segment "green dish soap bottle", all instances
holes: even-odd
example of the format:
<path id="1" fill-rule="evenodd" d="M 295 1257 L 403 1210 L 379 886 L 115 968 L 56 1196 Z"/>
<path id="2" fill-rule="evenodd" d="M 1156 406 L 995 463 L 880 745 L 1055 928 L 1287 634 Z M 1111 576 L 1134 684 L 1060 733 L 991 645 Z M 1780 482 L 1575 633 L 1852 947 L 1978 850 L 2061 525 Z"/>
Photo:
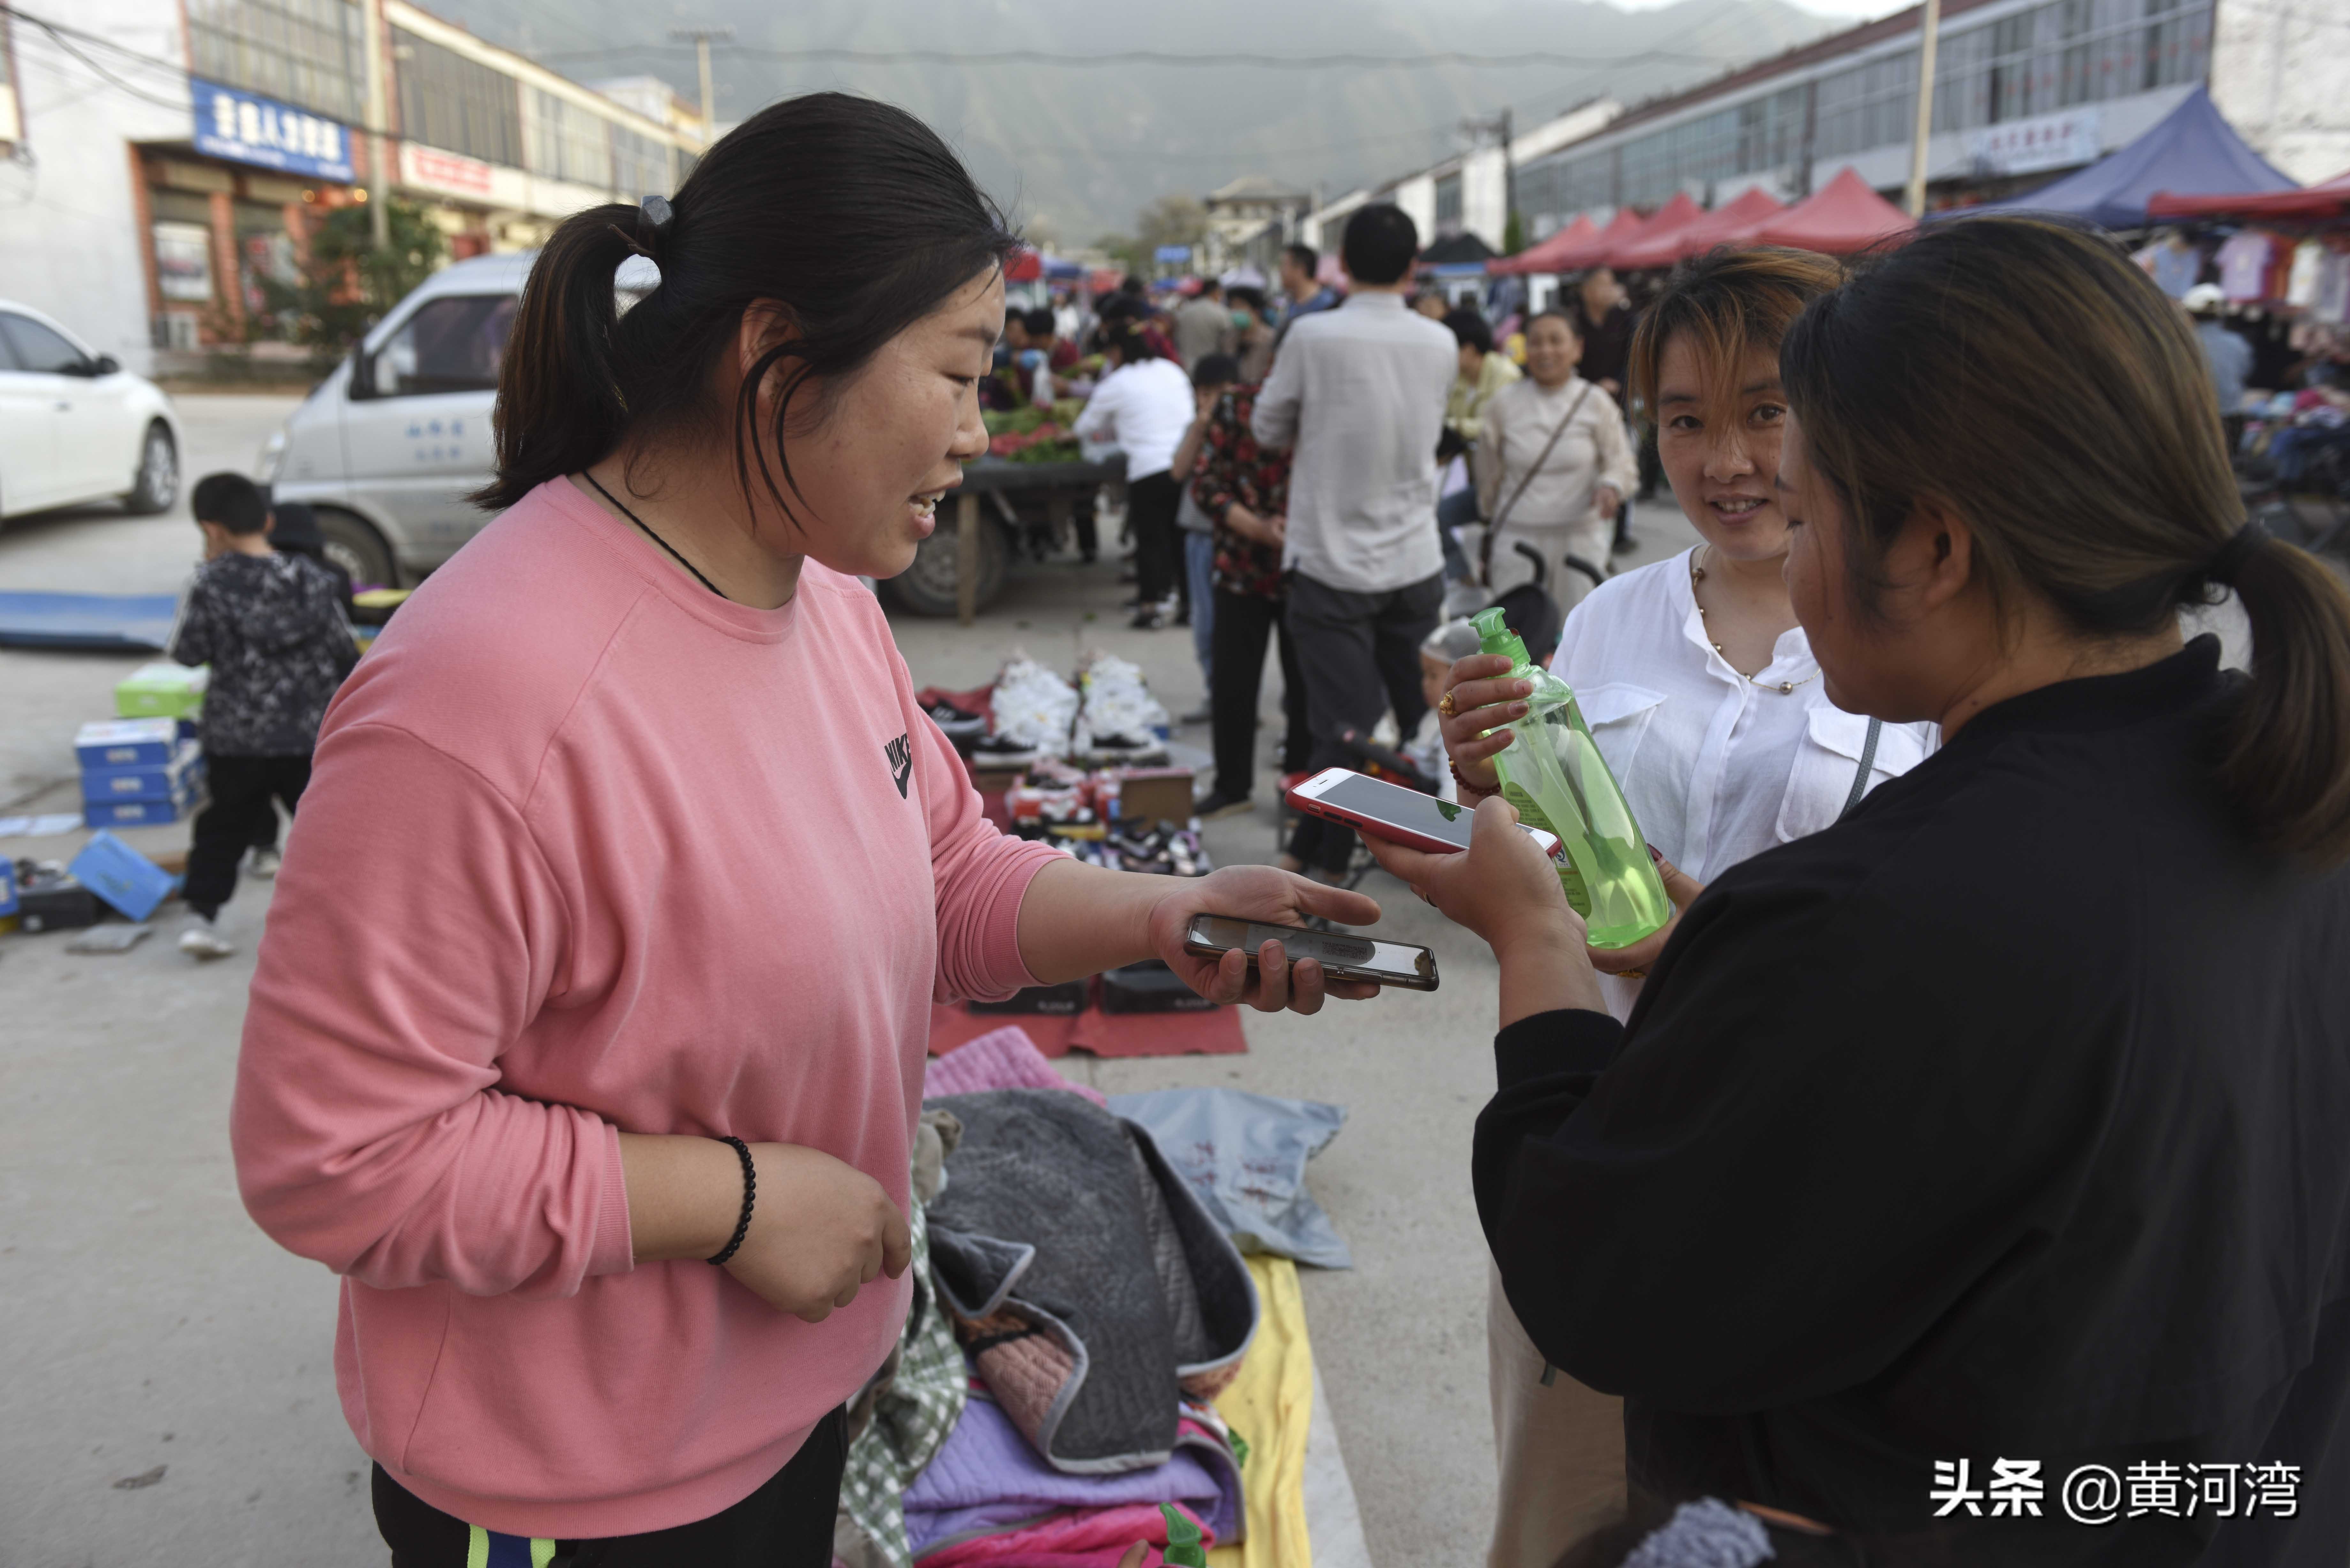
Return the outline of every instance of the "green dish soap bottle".
<path id="1" fill-rule="evenodd" d="M 1532 664 L 1523 640 L 1504 625 L 1503 609 L 1493 607 L 1472 618 L 1485 652 L 1511 659 L 1510 679 L 1533 681 L 1528 713 L 1506 726 L 1514 735 L 1511 745 L 1493 759 L 1506 797 L 1524 822 L 1556 835 L 1565 858 L 1558 872 L 1569 903 L 1586 922 L 1590 946 L 1610 950 L 1631 946 L 1662 928 L 1674 913 L 1640 829 L 1579 711 L 1573 690 L 1555 675 Z"/>

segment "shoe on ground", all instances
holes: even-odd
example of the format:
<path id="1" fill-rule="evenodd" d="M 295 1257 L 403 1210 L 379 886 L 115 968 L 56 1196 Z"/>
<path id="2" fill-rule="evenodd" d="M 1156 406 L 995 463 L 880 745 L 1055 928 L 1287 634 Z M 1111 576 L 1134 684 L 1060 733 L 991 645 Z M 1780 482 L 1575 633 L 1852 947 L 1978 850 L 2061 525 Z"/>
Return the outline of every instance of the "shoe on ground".
<path id="1" fill-rule="evenodd" d="M 255 879 L 271 881 L 278 874 L 282 864 L 282 855 L 275 848 L 257 848 L 253 852 L 247 869 L 247 875 Z"/>
<path id="2" fill-rule="evenodd" d="M 1196 725 L 1211 722 L 1212 718 L 1211 705 L 1206 702 L 1202 703 L 1181 716 L 1179 722 L 1185 725 Z"/>
<path id="3" fill-rule="evenodd" d="M 1638 547 L 1638 537 L 1627 532 L 1618 535 L 1611 544 L 1611 554 L 1619 556 L 1630 553 Z"/>
<path id="4" fill-rule="evenodd" d="M 1188 628 L 1191 624 L 1190 607 L 1186 607 L 1178 610 L 1172 618 L 1171 624 L 1175 626 Z"/>
<path id="5" fill-rule="evenodd" d="M 1144 630 L 1163 629 L 1169 623 L 1165 615 L 1154 607 L 1146 607 L 1138 610 L 1129 623 L 1131 628 Z"/>
<path id="6" fill-rule="evenodd" d="M 213 920 L 202 916 L 191 915 L 183 929 L 178 945 L 181 951 L 201 960 L 214 960 L 232 956 L 235 950 L 234 946 L 220 934 Z"/>
<path id="7" fill-rule="evenodd" d="M 1246 814 L 1253 809 L 1253 799 L 1248 796 L 1235 796 L 1215 791 L 1195 804 L 1194 815 L 1203 822 Z"/>

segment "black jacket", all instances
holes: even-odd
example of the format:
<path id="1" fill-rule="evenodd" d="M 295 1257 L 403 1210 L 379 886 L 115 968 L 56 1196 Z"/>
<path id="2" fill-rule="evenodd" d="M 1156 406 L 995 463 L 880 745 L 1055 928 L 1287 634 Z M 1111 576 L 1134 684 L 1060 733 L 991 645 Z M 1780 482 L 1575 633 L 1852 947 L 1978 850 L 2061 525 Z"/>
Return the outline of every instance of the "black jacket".
<path id="1" fill-rule="evenodd" d="M 2051 686 L 1986 710 L 1919 768 L 1878 788 L 1842 824 L 1734 867 L 1690 909 L 1627 1025 L 1580 1011 L 1524 1019 L 1497 1039 L 1501 1089 L 1477 1127 L 1477 1203 L 1512 1304 L 1545 1355 L 1587 1385 L 1624 1395 L 1630 1473 L 1655 1492 L 1752 1500 L 1900 1542 L 1875 1562 L 2343 1564 L 2350 1544 L 2350 873 L 2300 874 L 2254 850 L 2219 794 L 2207 760 L 2211 722 L 2236 691 L 2210 638 L 2145 670 Z M 2067 1519 L 2059 1490 L 2075 1468 L 2241 1463 L 2298 1464 L 2297 1516 L 2243 1524 L 2176 1507 L 2093 1527 Z M 2043 1517 L 1934 1516 L 1935 1461 L 1966 1460 L 1976 1490 L 1999 1459 L 2041 1461 Z"/>
<path id="2" fill-rule="evenodd" d="M 326 707 L 357 660 L 356 648 L 345 620 L 338 581 L 325 566 L 298 555 L 248 556 L 233 553 L 207 562 L 198 569 L 170 656 L 182 664 L 211 666 L 200 725 L 204 750 L 212 755 L 310 755 Z"/>

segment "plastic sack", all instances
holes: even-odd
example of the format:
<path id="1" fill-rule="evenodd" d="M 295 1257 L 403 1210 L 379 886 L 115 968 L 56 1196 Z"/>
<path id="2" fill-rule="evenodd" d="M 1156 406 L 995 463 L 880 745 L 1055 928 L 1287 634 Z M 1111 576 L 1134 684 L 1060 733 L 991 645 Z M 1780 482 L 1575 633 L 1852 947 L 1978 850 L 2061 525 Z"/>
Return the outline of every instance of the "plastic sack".
<path id="1" fill-rule="evenodd" d="M 1342 1106 L 1268 1096 L 1234 1088 L 1172 1088 L 1110 1097 L 1108 1108 L 1145 1127 L 1168 1162 L 1194 1189 L 1207 1210 L 1243 1252 L 1271 1253 L 1326 1269 L 1351 1268 L 1351 1252 L 1305 1184 L 1305 1164 L 1337 1135 L 1348 1114 Z"/>

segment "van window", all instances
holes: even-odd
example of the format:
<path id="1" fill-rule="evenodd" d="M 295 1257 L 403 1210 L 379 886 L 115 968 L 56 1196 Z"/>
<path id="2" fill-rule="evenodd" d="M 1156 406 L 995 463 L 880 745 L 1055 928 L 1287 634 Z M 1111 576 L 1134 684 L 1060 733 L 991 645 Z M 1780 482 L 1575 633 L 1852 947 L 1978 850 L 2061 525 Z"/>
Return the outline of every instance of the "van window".
<path id="1" fill-rule="evenodd" d="M 496 389 L 504 348 L 519 301 L 515 294 L 490 296 L 447 296 L 427 302 L 396 331 L 373 358 L 373 390 L 379 398 Z"/>

